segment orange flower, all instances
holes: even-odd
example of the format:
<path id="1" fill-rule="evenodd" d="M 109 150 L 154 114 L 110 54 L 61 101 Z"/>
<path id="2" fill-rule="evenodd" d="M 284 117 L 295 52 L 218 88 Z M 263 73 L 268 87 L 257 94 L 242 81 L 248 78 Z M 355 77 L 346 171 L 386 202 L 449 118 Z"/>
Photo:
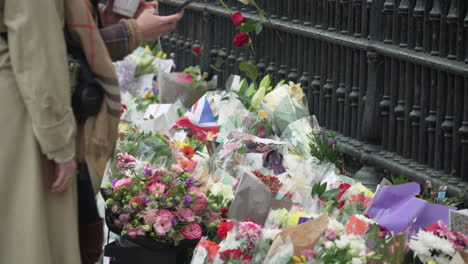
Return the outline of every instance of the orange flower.
<path id="1" fill-rule="evenodd" d="M 189 159 L 191 159 L 194 155 L 194 151 L 192 147 L 193 146 L 188 145 L 184 145 L 182 149 L 181 150 L 185 157 Z"/>
<path id="2" fill-rule="evenodd" d="M 180 165 L 184 171 L 189 171 L 193 169 L 194 167 L 194 163 L 190 160 L 181 160 L 179 161 Z"/>
<path id="3" fill-rule="evenodd" d="M 199 243 L 201 247 L 204 247 L 208 252 L 208 254 L 211 260 L 214 259 L 214 258 L 218 252 L 220 248 L 220 246 L 213 242 L 208 240 L 204 240 Z"/>

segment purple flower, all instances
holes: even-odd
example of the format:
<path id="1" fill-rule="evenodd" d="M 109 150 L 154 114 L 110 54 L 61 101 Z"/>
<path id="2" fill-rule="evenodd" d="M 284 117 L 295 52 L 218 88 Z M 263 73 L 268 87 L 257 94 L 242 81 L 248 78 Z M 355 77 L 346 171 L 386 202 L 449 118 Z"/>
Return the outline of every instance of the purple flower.
<path id="1" fill-rule="evenodd" d="M 151 168 L 147 167 L 144 168 L 144 173 L 146 177 L 151 176 L 153 174 L 153 170 Z"/>
<path id="2" fill-rule="evenodd" d="M 183 198 L 184 205 L 187 206 L 191 204 L 193 200 L 191 196 L 189 195 L 185 195 Z"/>
<path id="3" fill-rule="evenodd" d="M 173 227 L 177 226 L 178 223 L 177 219 L 173 218 L 175 219 L 172 219 L 172 225 Z"/>
<path id="4" fill-rule="evenodd" d="M 195 181 L 193 177 L 189 177 L 186 181 L 187 187 L 191 187 L 194 183 Z"/>
<path id="5" fill-rule="evenodd" d="M 328 148 L 332 148 L 331 147 L 336 144 L 336 141 L 332 140 L 328 143 Z"/>
<path id="6" fill-rule="evenodd" d="M 264 126 L 258 126 L 257 129 L 258 127 L 258 132 L 257 136 L 261 138 L 265 136 L 267 132 L 268 131 L 266 131 Z"/>
<path id="7" fill-rule="evenodd" d="M 114 187 L 116 182 L 120 179 L 113 179 L 112 182 L 112 187 Z"/>

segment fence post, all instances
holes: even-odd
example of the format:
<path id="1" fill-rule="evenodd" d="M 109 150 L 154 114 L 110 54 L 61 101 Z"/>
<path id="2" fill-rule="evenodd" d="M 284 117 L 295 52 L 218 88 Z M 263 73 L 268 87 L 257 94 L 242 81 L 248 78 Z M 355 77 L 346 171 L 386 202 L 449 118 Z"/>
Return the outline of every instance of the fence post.
<path id="1" fill-rule="evenodd" d="M 379 104 L 382 93 L 384 72 L 384 58 L 373 50 L 368 48 L 367 53 L 367 88 L 364 103 L 364 110 L 362 116 L 362 121 L 360 129 L 362 140 L 366 142 L 364 150 L 369 153 L 376 153 L 380 150 L 381 142 L 381 138 L 379 118 L 380 113 L 379 108 Z M 381 42 L 384 38 L 384 31 L 382 31 L 383 21 L 382 13 L 384 0 L 373 0 L 371 4 L 369 22 L 369 37 L 371 41 Z M 375 168 L 371 166 L 365 161 L 361 161 L 364 166 L 356 173 L 355 178 L 361 181 L 370 188 L 374 188 L 380 183 L 381 178 Z"/>

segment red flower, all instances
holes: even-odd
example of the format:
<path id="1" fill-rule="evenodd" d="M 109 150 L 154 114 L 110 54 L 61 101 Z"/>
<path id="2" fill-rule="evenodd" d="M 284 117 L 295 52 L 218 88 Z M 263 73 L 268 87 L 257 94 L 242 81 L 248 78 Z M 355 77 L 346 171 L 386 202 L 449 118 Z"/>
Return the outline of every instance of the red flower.
<path id="1" fill-rule="evenodd" d="M 125 104 L 121 104 L 121 108 L 120 115 L 121 117 L 123 113 L 127 110 L 128 110 L 127 106 Z"/>
<path id="2" fill-rule="evenodd" d="M 436 233 L 440 228 L 440 226 L 436 224 L 433 224 L 429 225 L 426 229 L 426 231 L 431 232 L 435 234 L 436 234 Z"/>
<path id="3" fill-rule="evenodd" d="M 243 252 L 237 249 L 229 249 L 231 250 L 226 250 L 222 252 L 220 252 L 220 256 L 221 260 L 225 261 L 226 262 L 232 259 L 239 259 L 245 255 Z"/>
<path id="4" fill-rule="evenodd" d="M 221 213 L 220 215 L 222 219 L 226 219 L 227 217 L 227 216 L 229 209 L 228 207 L 223 207 L 225 208 L 222 208 L 220 213 Z"/>
<path id="5" fill-rule="evenodd" d="M 239 26 L 246 21 L 245 20 L 245 19 L 241 13 L 242 12 L 238 12 L 234 13 L 231 17 L 231 21 L 235 24 L 234 25 L 238 27 Z"/>
<path id="6" fill-rule="evenodd" d="M 337 200 L 340 200 L 343 195 L 351 186 L 350 184 L 345 183 L 341 183 L 339 187 L 341 190 L 341 191 L 336 197 Z"/>
<path id="7" fill-rule="evenodd" d="M 246 256 L 242 259 L 243 261 L 244 262 L 250 263 L 252 261 L 252 257 L 250 256 Z"/>
<path id="8" fill-rule="evenodd" d="M 217 234 L 221 239 L 225 239 L 227 237 L 227 233 L 232 230 L 234 226 L 234 222 L 230 221 L 224 221 L 226 222 L 221 222 L 217 229 Z"/>
<path id="9" fill-rule="evenodd" d="M 249 42 L 250 38 L 248 33 L 238 33 L 234 38 L 234 46 L 235 48 L 239 48 L 243 46 Z"/>
<path id="10" fill-rule="evenodd" d="M 201 57 L 202 56 L 201 49 L 199 45 L 194 45 L 192 49 L 193 52 L 195 56 Z"/>
<path id="11" fill-rule="evenodd" d="M 339 202 L 339 206 L 338 209 L 342 209 L 343 208 L 345 204 L 345 200 L 343 200 Z"/>
<path id="12" fill-rule="evenodd" d="M 129 206 L 130 204 L 133 208 L 133 204 L 134 204 L 138 205 L 136 207 L 140 209 L 143 209 L 145 207 L 145 203 L 144 202 L 140 197 L 136 196 L 134 197 L 132 197 L 129 201 Z"/>

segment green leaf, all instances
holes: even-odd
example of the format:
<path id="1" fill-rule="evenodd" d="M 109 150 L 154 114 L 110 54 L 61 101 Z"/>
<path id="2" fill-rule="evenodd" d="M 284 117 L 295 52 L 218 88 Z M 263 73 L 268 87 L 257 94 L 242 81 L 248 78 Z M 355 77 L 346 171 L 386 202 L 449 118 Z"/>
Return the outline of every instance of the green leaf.
<path id="1" fill-rule="evenodd" d="M 258 36 L 262 31 L 263 29 L 263 25 L 261 23 L 257 23 L 255 27 L 255 31 Z"/>
<path id="2" fill-rule="evenodd" d="M 332 189 L 325 192 L 321 195 L 320 194 L 320 199 L 322 199 L 324 201 L 329 201 L 334 199 L 341 191 L 341 189 L 337 188 L 333 189 Z"/>
<path id="3" fill-rule="evenodd" d="M 247 75 L 251 80 L 255 81 L 258 77 L 259 74 L 258 71 L 257 67 L 249 62 L 245 61 L 244 61 L 240 63 L 239 68 L 239 69 Z"/>
<path id="4" fill-rule="evenodd" d="M 248 80 L 244 79 L 239 83 L 239 85 L 236 90 L 237 91 L 239 96 L 240 96 L 244 95 L 245 91 L 246 90 L 248 86 L 247 85 L 247 81 Z"/>
<path id="5" fill-rule="evenodd" d="M 255 83 L 252 83 L 249 87 L 247 91 L 246 92 L 245 96 L 248 98 L 252 97 L 255 93 L 257 89 L 256 90 L 256 86 Z"/>
<path id="6" fill-rule="evenodd" d="M 249 33 L 255 31 L 256 31 L 257 26 L 257 22 L 253 20 L 251 20 L 244 23 L 240 26 L 240 32 L 243 33 Z"/>

